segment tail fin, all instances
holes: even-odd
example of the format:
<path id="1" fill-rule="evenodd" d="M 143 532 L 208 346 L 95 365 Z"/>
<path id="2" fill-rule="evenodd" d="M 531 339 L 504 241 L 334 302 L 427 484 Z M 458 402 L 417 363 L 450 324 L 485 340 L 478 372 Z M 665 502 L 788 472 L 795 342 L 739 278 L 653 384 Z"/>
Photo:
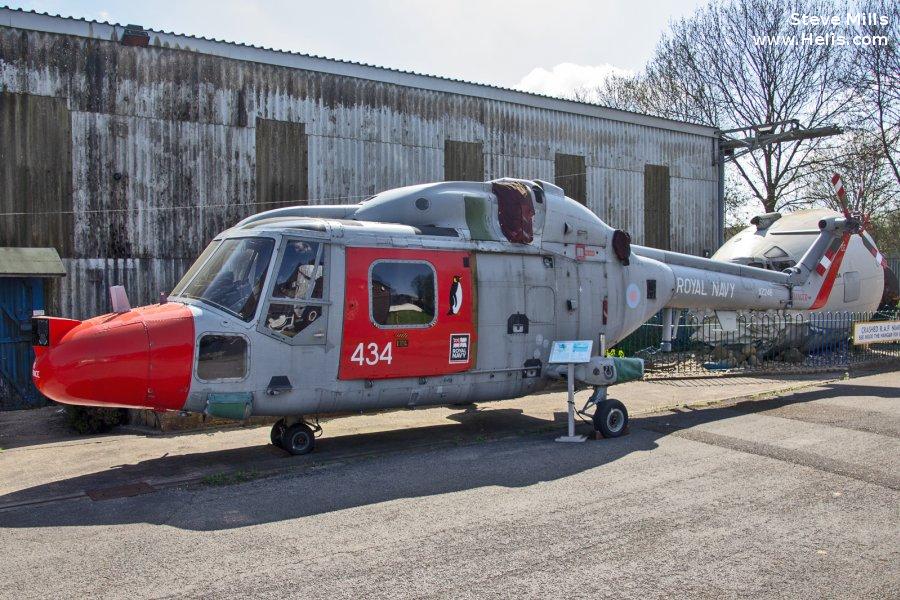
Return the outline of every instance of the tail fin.
<path id="1" fill-rule="evenodd" d="M 795 267 L 792 267 L 789 273 L 789 283 L 793 286 L 792 303 L 794 309 L 815 310 L 825 305 L 828 300 L 848 245 L 851 235 L 859 232 L 861 225 L 858 219 L 850 217 L 833 217 L 819 221 L 820 234 Z"/>

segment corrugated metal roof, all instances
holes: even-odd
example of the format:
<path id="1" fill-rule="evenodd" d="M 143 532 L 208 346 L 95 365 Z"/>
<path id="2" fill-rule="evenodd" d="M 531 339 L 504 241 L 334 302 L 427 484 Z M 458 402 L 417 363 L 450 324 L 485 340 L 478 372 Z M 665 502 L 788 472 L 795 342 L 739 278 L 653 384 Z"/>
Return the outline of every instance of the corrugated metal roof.
<path id="1" fill-rule="evenodd" d="M 3 247 L 0 251 L 0 277 L 28 276 L 37 277 L 50 277 L 65 276 L 66 272 L 61 260 L 55 248 L 35 248 L 21 247 L 17 248 Z"/>
<path id="2" fill-rule="evenodd" d="M 145 29 L 151 36 L 150 45 L 198 52 L 233 59 L 327 73 L 405 86 L 490 99 L 528 106 L 713 137 L 716 130 L 713 126 L 671 120 L 649 115 L 491 85 L 371 65 L 364 63 L 292 52 L 234 42 L 149 29 Z M 3 7 L 0 10 L 0 26 L 107 40 L 120 40 L 125 30 L 124 25 Z"/>

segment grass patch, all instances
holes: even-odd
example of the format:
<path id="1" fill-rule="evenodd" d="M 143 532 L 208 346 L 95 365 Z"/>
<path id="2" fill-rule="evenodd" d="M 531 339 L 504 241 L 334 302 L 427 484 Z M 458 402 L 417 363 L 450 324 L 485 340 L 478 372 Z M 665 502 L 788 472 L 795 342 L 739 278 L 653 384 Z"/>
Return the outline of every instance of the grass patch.
<path id="1" fill-rule="evenodd" d="M 218 473 L 205 476 L 201 479 L 201 484 L 214 487 L 244 483 L 258 478 L 262 475 L 254 470 L 249 471 L 239 471 L 232 473 Z"/>

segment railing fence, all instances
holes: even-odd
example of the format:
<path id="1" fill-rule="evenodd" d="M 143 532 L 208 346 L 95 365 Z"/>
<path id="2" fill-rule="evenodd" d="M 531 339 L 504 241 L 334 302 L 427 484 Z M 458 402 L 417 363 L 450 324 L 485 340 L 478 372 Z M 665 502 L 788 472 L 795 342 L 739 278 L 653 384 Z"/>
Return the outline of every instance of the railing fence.
<path id="1" fill-rule="evenodd" d="M 854 324 L 862 322 L 900 320 L 900 309 L 870 313 L 832 312 L 797 314 L 746 313 L 738 316 L 736 329 L 724 330 L 714 313 L 703 315 L 683 310 L 678 317 L 670 353 L 659 349 L 663 338 L 662 312 L 615 346 L 614 351 L 645 359 L 646 378 L 662 378 L 676 376 L 709 376 L 746 373 L 790 373 L 847 370 L 900 360 L 900 342 L 883 342 L 861 345 L 853 344 Z"/>

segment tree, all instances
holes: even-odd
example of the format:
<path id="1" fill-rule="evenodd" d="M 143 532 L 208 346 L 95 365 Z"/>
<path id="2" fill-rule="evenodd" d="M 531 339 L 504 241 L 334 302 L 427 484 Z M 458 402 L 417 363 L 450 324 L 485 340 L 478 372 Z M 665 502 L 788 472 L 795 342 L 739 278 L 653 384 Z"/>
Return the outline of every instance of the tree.
<path id="1" fill-rule="evenodd" d="M 875 239 L 879 249 L 885 256 L 892 257 L 900 257 L 900 210 L 887 213 L 873 219 L 869 225 L 868 229 Z"/>
<path id="2" fill-rule="evenodd" d="M 745 186 L 735 172 L 726 171 L 724 186 L 724 202 L 725 224 L 723 236 L 726 241 L 741 231 L 749 225 L 750 220 L 758 210 L 748 210 L 749 206 L 753 204 L 747 193 Z"/>
<path id="3" fill-rule="evenodd" d="M 786 3 L 763 0 L 714 0 L 690 16 L 673 22 L 658 44 L 654 55 L 644 70 L 632 80 L 613 79 L 597 93 L 601 101 L 619 107 L 639 110 L 670 118 L 714 124 L 721 129 L 798 119 L 809 128 L 838 122 L 847 110 L 847 93 L 842 77 L 851 53 L 837 44 L 813 43 L 816 37 L 832 34 L 831 26 L 817 25 L 799 26 L 791 23 L 792 14 L 844 15 L 847 6 L 838 0 L 802 0 Z M 803 202 L 798 192 L 805 183 L 801 177 L 819 142 L 803 141 L 764 147 L 731 164 L 767 213 Z M 636 106 L 622 106 L 632 100 Z M 630 92 L 633 100 L 624 99 Z"/>
<path id="4" fill-rule="evenodd" d="M 900 4 L 893 0 L 871 0 L 862 4 L 860 12 L 886 18 L 886 24 L 880 20 L 864 19 L 850 32 L 857 37 L 852 47 L 854 68 L 846 70 L 843 80 L 848 89 L 855 95 L 850 105 L 855 109 L 853 115 L 858 122 L 867 124 L 876 132 L 883 156 L 897 183 L 900 184 L 900 87 L 900 50 L 897 46 L 900 41 Z"/>
<path id="5" fill-rule="evenodd" d="M 819 151 L 815 161 L 810 163 L 806 177 L 809 186 L 804 190 L 805 197 L 812 203 L 838 210 L 842 209 L 831 184 L 831 178 L 834 173 L 840 174 L 845 189 L 847 204 L 850 211 L 878 219 L 887 213 L 900 210 L 900 186 L 894 177 L 882 145 L 880 135 L 876 132 L 858 129 L 849 131 L 838 139 L 837 143 Z"/>

